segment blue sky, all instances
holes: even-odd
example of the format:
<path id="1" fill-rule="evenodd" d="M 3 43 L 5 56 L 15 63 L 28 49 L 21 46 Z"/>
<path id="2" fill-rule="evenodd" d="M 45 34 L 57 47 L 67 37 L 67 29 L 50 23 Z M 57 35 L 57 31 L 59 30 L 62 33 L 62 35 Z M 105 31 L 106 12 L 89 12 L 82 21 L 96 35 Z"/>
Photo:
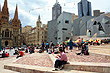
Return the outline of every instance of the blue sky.
<path id="1" fill-rule="evenodd" d="M 21 19 L 22 25 L 23 27 L 27 25 L 29 25 L 33 27 L 37 26 L 36 25 L 37 20 L 40 13 L 42 23 L 45 24 L 47 24 L 47 21 L 50 21 L 52 18 L 52 6 L 55 4 L 56 0 L 6 0 L 8 1 L 8 5 L 10 17 L 11 20 L 14 16 L 16 5 L 17 3 L 18 7 L 18 14 L 20 21 Z M 74 13 L 77 15 L 78 14 L 77 3 L 81 0 L 59 0 L 57 1 L 61 4 L 62 8 L 62 12 L 63 11 Z M 92 10 L 97 10 L 97 9 L 101 11 L 102 12 L 110 12 L 110 0 L 87 0 L 90 1 L 92 4 Z M 0 0 L 1 8 L 3 7 L 4 1 L 5 0 Z"/>

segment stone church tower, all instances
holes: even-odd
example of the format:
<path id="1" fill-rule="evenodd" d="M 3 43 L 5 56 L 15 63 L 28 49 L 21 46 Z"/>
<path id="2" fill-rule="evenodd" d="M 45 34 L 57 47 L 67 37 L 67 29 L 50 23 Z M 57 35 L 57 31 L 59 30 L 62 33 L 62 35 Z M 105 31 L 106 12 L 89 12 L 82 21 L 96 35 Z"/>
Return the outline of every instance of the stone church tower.
<path id="1" fill-rule="evenodd" d="M 18 18 L 18 11 L 17 6 L 16 4 L 15 14 L 13 19 L 9 21 L 9 13 L 8 9 L 7 0 L 5 0 L 4 3 L 2 10 L 1 12 L 1 5 L 0 8 L 0 32 L 1 40 L 0 38 L 1 41 L 0 42 L 2 47 L 9 46 L 20 46 L 21 44 L 21 39 L 20 36 L 21 38 L 20 31 L 20 27 L 21 23 L 19 19 Z"/>

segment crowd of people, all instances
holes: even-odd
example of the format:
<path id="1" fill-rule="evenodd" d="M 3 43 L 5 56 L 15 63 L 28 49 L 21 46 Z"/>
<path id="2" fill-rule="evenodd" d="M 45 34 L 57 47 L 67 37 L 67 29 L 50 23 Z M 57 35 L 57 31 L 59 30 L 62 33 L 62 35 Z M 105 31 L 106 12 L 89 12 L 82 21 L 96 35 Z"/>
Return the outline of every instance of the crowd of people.
<path id="1" fill-rule="evenodd" d="M 89 55 L 89 50 L 88 45 L 99 45 L 103 43 L 108 44 L 109 42 L 109 40 L 107 39 L 103 40 L 105 41 L 98 40 L 92 41 L 94 40 L 89 41 L 85 41 L 84 39 L 79 37 L 77 41 L 77 42 L 71 40 L 73 39 L 71 39 L 68 41 L 63 42 L 60 44 L 55 45 L 51 40 L 50 44 L 49 42 L 46 43 L 42 42 L 40 46 L 40 49 L 36 52 L 39 53 L 43 53 L 45 51 L 49 54 L 56 54 L 60 53 L 60 55 L 54 56 L 58 59 L 55 61 L 55 66 L 54 64 L 55 70 L 52 71 L 61 70 L 63 68 L 63 64 L 67 64 L 67 60 L 68 62 L 66 54 L 66 50 L 70 50 L 71 53 L 73 51 L 73 47 L 76 47 L 78 51 L 79 49 L 80 51 L 80 52 L 75 54 L 83 56 L 81 55 Z M 16 49 L 14 53 L 13 54 L 13 55 L 17 55 L 16 59 L 17 58 L 21 57 L 25 54 L 23 53 L 29 53 L 30 54 L 35 53 L 35 49 L 37 49 L 37 46 L 28 46 L 24 48 L 23 49 L 18 47 L 18 49 Z M 9 57 L 9 53 L 6 52 L 5 54 L 5 48 L 2 54 L 1 53 L 0 55 L 2 55 L 1 58 Z"/>

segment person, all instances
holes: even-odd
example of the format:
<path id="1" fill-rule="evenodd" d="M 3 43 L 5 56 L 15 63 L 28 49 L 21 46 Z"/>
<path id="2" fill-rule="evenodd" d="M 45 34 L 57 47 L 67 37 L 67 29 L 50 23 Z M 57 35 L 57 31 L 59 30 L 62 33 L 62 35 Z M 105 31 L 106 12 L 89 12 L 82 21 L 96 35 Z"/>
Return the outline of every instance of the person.
<path id="1" fill-rule="evenodd" d="M 81 42 L 82 42 L 79 36 L 78 43 L 78 49 L 81 48 Z"/>
<path id="2" fill-rule="evenodd" d="M 4 52 L 3 50 L 2 57 L 0 58 L 5 58 L 6 56 L 5 50 Z"/>
<path id="3" fill-rule="evenodd" d="M 54 45 L 52 41 L 50 43 L 51 50 L 53 50 Z"/>
<path id="4" fill-rule="evenodd" d="M 18 55 L 18 51 L 16 49 L 14 54 L 13 52 L 13 55 Z"/>
<path id="5" fill-rule="evenodd" d="M 9 57 L 9 53 L 6 52 L 6 57 Z"/>
<path id="6" fill-rule="evenodd" d="M 47 41 L 46 46 L 46 50 L 48 53 L 49 44 Z"/>
<path id="7" fill-rule="evenodd" d="M 81 46 L 84 44 L 84 41 L 82 37 Z"/>
<path id="8" fill-rule="evenodd" d="M 62 48 L 59 48 L 59 53 L 61 54 L 56 56 L 57 59 L 56 59 L 54 67 L 55 67 L 55 70 L 52 71 L 56 71 L 60 69 L 61 70 L 62 69 L 64 64 L 67 64 L 67 55 L 63 52 Z"/>
<path id="9" fill-rule="evenodd" d="M 19 54 L 16 58 L 22 57 L 24 54 L 22 50 L 21 52 L 21 48 Z"/>
<path id="10" fill-rule="evenodd" d="M 89 50 L 87 45 L 85 44 L 83 44 L 81 51 L 81 53 L 76 53 L 77 55 L 81 55 L 82 57 L 82 54 L 87 55 L 89 55 L 88 49 Z"/>
<path id="11" fill-rule="evenodd" d="M 44 52 L 44 49 L 45 45 L 44 40 L 41 45 L 42 45 L 42 52 Z"/>
<path id="12" fill-rule="evenodd" d="M 62 45 L 63 51 L 65 54 L 65 48 L 66 46 L 64 41 Z"/>
<path id="13" fill-rule="evenodd" d="M 27 50 L 26 48 L 25 53 L 28 53 L 28 49 Z"/>
<path id="14" fill-rule="evenodd" d="M 71 53 L 73 48 L 73 43 L 71 39 L 70 38 L 69 44 L 70 48 L 68 49 L 71 50 Z"/>

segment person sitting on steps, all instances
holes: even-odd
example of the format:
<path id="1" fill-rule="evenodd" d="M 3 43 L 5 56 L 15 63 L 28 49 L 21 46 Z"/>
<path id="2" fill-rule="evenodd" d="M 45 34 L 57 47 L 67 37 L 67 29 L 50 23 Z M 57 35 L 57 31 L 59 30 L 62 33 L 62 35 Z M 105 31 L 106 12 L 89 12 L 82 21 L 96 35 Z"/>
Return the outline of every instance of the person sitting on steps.
<path id="1" fill-rule="evenodd" d="M 67 57 L 65 53 L 63 52 L 62 48 L 59 48 L 59 51 L 60 55 L 57 55 L 56 58 L 58 58 L 55 62 L 55 66 L 54 64 L 55 70 L 52 71 L 57 71 L 62 69 L 63 68 L 63 64 L 67 64 Z"/>

